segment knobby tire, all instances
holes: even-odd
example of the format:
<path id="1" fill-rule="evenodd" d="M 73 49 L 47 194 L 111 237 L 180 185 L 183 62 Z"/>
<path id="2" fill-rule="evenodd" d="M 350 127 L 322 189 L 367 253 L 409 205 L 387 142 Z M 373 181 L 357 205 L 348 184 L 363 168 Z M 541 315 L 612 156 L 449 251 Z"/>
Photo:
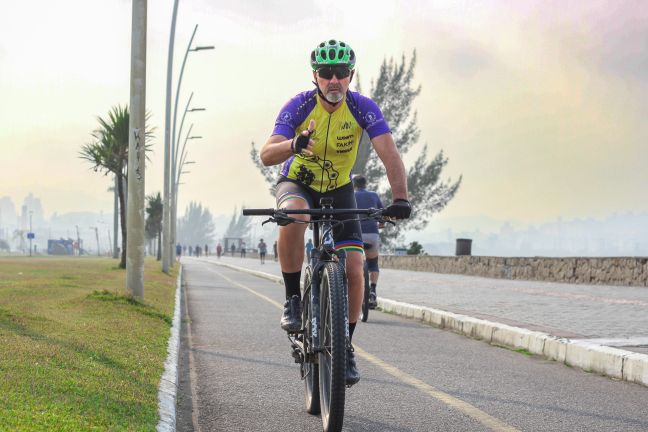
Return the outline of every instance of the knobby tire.
<path id="1" fill-rule="evenodd" d="M 331 262 L 326 264 L 322 273 L 320 297 L 321 321 L 322 326 L 321 333 L 324 350 L 319 355 L 319 378 L 321 414 L 324 432 L 337 432 L 342 430 L 344 416 L 345 394 L 346 386 L 345 382 L 346 370 L 346 333 L 347 309 L 344 285 L 344 276 L 343 269 L 339 263 Z"/>
<path id="2" fill-rule="evenodd" d="M 309 414 L 316 415 L 320 413 L 319 373 L 319 368 L 317 363 L 311 363 L 305 360 L 302 365 L 304 375 L 305 389 L 305 399 L 306 409 Z M 311 330 L 312 314 L 310 300 L 310 287 L 312 275 L 310 266 L 308 266 L 305 273 L 304 286 L 302 316 L 302 321 L 304 328 L 304 346 L 305 350 L 310 348 L 311 336 Z"/>

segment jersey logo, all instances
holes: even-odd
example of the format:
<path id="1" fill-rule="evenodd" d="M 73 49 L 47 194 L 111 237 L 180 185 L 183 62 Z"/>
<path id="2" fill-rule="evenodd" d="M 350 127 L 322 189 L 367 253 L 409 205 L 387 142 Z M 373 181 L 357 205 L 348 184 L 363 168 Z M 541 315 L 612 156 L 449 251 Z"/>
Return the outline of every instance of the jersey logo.
<path id="1" fill-rule="evenodd" d="M 292 120 L 292 117 L 290 112 L 285 111 L 280 114 L 280 117 L 281 121 L 288 123 Z"/>
<path id="2" fill-rule="evenodd" d="M 342 130 L 346 130 L 351 129 L 352 126 L 350 122 L 346 121 L 343 123 L 342 124 L 340 129 Z"/>
<path id="3" fill-rule="evenodd" d="M 370 111 L 369 113 L 368 111 L 365 117 L 365 118 L 368 124 L 368 125 L 372 125 L 376 122 L 377 118 L 376 119 L 376 114 Z"/>

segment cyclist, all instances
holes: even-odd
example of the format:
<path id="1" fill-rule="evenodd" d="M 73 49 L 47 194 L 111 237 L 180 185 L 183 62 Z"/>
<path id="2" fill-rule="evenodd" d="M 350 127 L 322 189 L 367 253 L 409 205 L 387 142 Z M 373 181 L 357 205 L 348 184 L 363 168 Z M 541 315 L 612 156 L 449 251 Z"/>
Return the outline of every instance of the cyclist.
<path id="1" fill-rule="evenodd" d="M 365 220 L 361 222 L 362 235 L 362 239 L 365 245 L 365 254 L 369 273 L 370 285 L 370 291 L 368 305 L 371 309 L 377 307 L 376 294 L 376 289 L 379 273 L 379 268 L 378 264 L 380 243 L 380 236 L 378 230 L 379 226 L 378 222 L 371 220 Z M 366 178 L 361 175 L 354 175 L 352 180 L 354 185 L 356 202 L 359 208 L 383 208 L 383 205 L 377 193 L 366 190 Z"/>
<path id="2" fill-rule="evenodd" d="M 376 152 L 384 164 L 392 191 L 393 202 L 388 208 L 388 215 L 397 218 L 409 218 L 411 207 L 408 198 L 405 169 L 387 124 L 379 108 L 371 99 L 349 90 L 356 62 L 356 55 L 349 45 L 341 41 L 331 39 L 321 43 L 309 54 L 315 88 L 296 95 L 283 106 L 277 117 L 272 134 L 261 148 L 260 157 L 265 166 L 283 164 L 276 188 L 276 208 L 303 209 L 319 206 L 320 197 L 332 197 L 336 208 L 356 208 L 350 172 L 355 161 L 362 132 L 366 131 Z M 304 242 L 305 224 L 289 224 L 280 227 L 278 242 L 279 259 L 285 285 L 286 299 L 280 324 L 283 329 L 290 332 L 298 331 L 301 326 L 300 286 L 301 270 L 304 259 Z M 359 220 L 337 225 L 334 234 L 336 248 L 345 250 L 347 255 L 346 268 L 349 291 L 349 335 L 351 340 L 362 307 L 363 287 L 363 245 Z M 347 385 L 353 385 L 360 379 L 351 346 L 347 356 Z M 338 219 L 358 218 L 352 215 L 339 215 Z M 307 215 L 295 216 L 299 220 L 309 220 Z"/>

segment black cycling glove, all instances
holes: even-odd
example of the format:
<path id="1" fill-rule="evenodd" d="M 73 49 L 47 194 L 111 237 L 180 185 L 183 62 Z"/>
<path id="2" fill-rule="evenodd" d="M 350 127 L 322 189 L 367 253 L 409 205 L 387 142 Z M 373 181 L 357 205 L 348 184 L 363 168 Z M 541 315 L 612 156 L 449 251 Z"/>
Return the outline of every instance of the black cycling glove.
<path id="1" fill-rule="evenodd" d="M 301 154 L 304 149 L 308 146 L 310 140 L 310 136 L 312 132 L 307 135 L 299 134 L 293 140 L 291 144 L 291 149 L 294 154 Z"/>
<path id="2" fill-rule="evenodd" d="M 386 216 L 391 217 L 398 219 L 405 219 L 409 218 L 412 210 L 410 202 L 404 199 L 396 199 L 392 204 L 388 206 L 383 214 Z"/>

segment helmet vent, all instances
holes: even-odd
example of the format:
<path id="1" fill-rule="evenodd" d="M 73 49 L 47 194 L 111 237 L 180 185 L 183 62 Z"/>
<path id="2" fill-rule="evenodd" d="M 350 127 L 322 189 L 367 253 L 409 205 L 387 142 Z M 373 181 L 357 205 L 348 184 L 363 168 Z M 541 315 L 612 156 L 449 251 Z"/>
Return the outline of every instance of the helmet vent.
<path id="1" fill-rule="evenodd" d="M 326 52 L 325 50 L 321 50 L 321 56 L 325 61 L 327 58 Z"/>
<path id="2" fill-rule="evenodd" d="M 346 44 L 344 42 L 340 42 L 340 44 L 338 44 L 342 47 L 346 47 Z"/>
<path id="3" fill-rule="evenodd" d="M 314 61 L 312 62 L 316 61 L 316 55 L 314 49 L 311 53 L 311 61 Z"/>
<path id="4" fill-rule="evenodd" d="M 322 44 L 321 42 L 319 46 L 323 48 L 325 45 L 325 44 L 323 41 Z"/>
<path id="5" fill-rule="evenodd" d="M 344 50 L 342 49 L 341 48 L 338 52 L 338 59 L 342 59 L 344 55 Z"/>
<path id="6" fill-rule="evenodd" d="M 335 60 L 336 54 L 334 49 L 330 49 L 329 52 L 329 59 L 333 60 L 334 58 Z"/>
<path id="7" fill-rule="evenodd" d="M 336 45 L 336 41 L 334 40 L 329 40 L 328 44 L 331 45 Z"/>
<path id="8" fill-rule="evenodd" d="M 355 54 L 353 50 L 351 50 L 350 53 L 350 59 L 352 62 L 355 58 Z"/>

